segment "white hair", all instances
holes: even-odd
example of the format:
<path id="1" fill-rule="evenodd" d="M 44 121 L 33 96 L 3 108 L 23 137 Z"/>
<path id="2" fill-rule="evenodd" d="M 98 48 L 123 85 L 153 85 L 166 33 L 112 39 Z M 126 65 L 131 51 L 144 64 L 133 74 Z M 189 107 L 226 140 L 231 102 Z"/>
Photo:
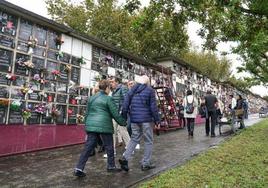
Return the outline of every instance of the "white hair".
<path id="1" fill-rule="evenodd" d="M 149 77 L 145 75 L 141 76 L 140 75 L 136 81 L 137 83 L 144 84 L 149 84 Z"/>

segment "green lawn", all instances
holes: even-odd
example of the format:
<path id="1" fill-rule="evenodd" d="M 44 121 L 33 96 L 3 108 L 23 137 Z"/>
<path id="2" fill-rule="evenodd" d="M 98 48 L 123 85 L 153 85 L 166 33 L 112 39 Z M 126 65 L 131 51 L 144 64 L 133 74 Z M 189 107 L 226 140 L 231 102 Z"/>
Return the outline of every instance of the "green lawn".
<path id="1" fill-rule="evenodd" d="M 233 137 L 219 146 L 218 148 L 212 149 L 194 158 L 193 160 L 189 161 L 184 165 L 168 171 L 141 185 L 140 187 L 145 188 L 151 187 L 156 188 L 164 187 L 166 188 L 181 187 L 198 188 L 196 187 L 207 188 L 219 188 L 223 187 L 230 188 L 256 188 L 263 187 L 268 188 L 268 120 L 265 120 L 243 131 L 238 135 Z"/>

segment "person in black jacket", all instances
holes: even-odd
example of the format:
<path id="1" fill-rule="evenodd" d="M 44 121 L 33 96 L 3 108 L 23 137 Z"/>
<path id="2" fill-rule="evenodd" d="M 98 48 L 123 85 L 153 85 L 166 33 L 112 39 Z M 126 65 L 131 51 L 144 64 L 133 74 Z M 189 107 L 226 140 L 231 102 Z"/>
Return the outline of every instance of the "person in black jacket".
<path id="1" fill-rule="evenodd" d="M 205 97 L 205 103 L 207 110 L 206 127 L 206 136 L 209 136 L 209 133 L 211 133 L 211 137 L 215 137 L 215 129 L 217 114 L 216 112 L 217 108 L 217 104 L 218 100 L 217 100 L 216 96 L 212 95 L 211 91 L 209 90 L 208 89 L 207 94 Z M 210 127 L 210 118 L 211 120 L 211 130 Z"/>
<path id="2" fill-rule="evenodd" d="M 240 125 L 239 129 L 243 129 L 245 128 L 244 119 L 244 114 L 243 103 L 243 99 L 241 95 L 238 95 L 237 98 L 237 103 L 235 109 L 236 110 L 243 110 L 243 113 L 242 113 L 238 115 L 238 119 L 240 120 Z"/>

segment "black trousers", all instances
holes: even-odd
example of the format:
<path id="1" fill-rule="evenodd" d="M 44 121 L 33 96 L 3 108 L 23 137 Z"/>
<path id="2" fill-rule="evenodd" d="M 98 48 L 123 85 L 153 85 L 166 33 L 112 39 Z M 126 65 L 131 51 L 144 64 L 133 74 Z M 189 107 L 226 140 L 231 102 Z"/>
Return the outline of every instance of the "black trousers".
<path id="1" fill-rule="evenodd" d="M 208 118 L 206 120 L 206 127 L 205 125 L 206 129 L 206 134 L 209 135 L 207 134 L 211 133 L 211 135 L 215 135 L 215 129 L 216 121 L 217 117 L 216 110 L 212 110 L 214 111 L 208 111 Z M 211 127 L 210 125 L 211 122 Z"/>
<path id="2" fill-rule="evenodd" d="M 195 118 L 186 118 L 187 122 L 187 129 L 189 134 L 194 132 Z"/>
<path id="3" fill-rule="evenodd" d="M 102 141 L 108 156 L 107 161 L 107 168 L 110 168 L 115 167 L 114 149 L 113 144 L 113 135 L 110 133 L 98 133 L 91 132 L 87 133 L 88 136 L 85 145 L 84 149 L 81 154 L 78 162 L 76 168 L 81 170 L 83 171 L 87 161 L 90 155 L 95 148 L 96 145 L 98 140 L 98 135 L 100 135 Z"/>

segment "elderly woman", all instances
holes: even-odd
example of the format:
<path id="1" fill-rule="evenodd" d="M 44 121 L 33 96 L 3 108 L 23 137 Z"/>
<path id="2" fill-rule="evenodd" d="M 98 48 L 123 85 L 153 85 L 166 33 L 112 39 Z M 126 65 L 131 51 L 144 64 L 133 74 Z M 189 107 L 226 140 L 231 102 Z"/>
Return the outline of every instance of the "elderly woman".
<path id="1" fill-rule="evenodd" d="M 87 161 L 92 151 L 96 145 L 98 135 L 100 135 L 104 146 L 108 156 L 107 161 L 107 172 L 118 172 L 122 169 L 116 168 L 114 156 L 113 139 L 113 134 L 114 132 L 112 119 L 114 119 L 119 125 L 124 126 L 126 125 L 126 121 L 119 115 L 118 110 L 112 99 L 108 94 L 110 93 L 110 84 L 108 80 L 103 80 L 99 82 L 99 91 L 89 99 L 87 106 L 87 110 L 85 122 L 85 130 L 88 136 L 85 145 L 85 147 L 80 156 L 80 158 L 75 168 L 74 175 L 79 177 L 83 177 L 86 175 L 83 171 Z"/>

